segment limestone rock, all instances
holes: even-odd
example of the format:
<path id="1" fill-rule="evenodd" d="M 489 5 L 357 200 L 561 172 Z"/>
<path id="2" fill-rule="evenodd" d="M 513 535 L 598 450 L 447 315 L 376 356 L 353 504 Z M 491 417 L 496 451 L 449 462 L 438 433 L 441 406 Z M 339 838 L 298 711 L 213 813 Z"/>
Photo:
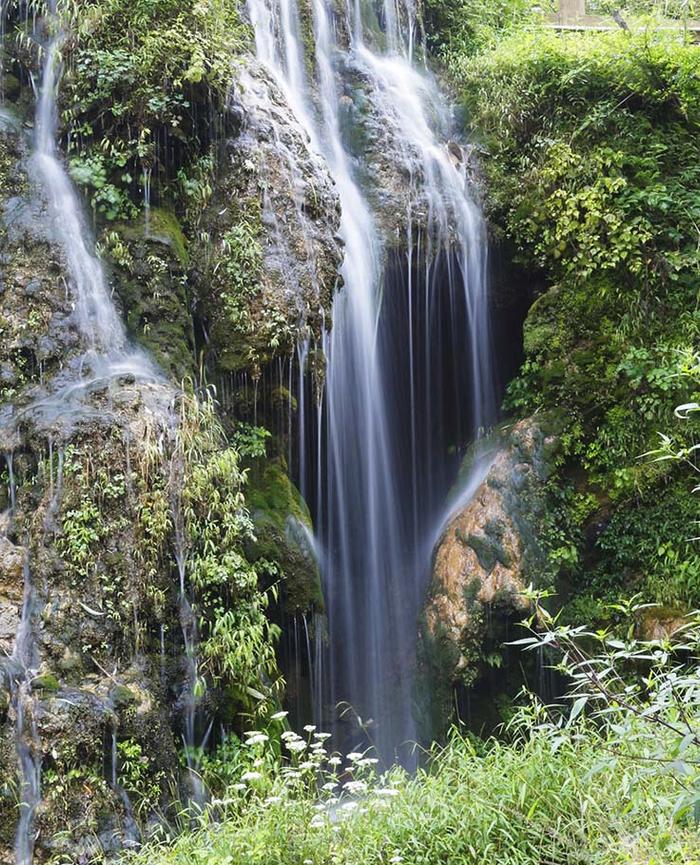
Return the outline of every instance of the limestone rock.
<path id="1" fill-rule="evenodd" d="M 555 441 L 536 420 L 530 418 L 502 431 L 474 464 L 474 472 L 485 459 L 488 467 L 484 478 L 467 504 L 451 517 L 435 548 L 431 581 L 421 629 L 421 672 L 447 704 L 453 688 L 458 685 L 473 686 L 484 672 L 484 647 L 490 632 L 498 628 L 498 622 L 522 619 L 529 605 L 520 592 L 531 582 L 537 582 L 544 556 L 537 537 L 537 523 L 543 503 L 543 486 L 550 472 L 551 454 Z"/>
<path id="2" fill-rule="evenodd" d="M 0 655 L 11 655 L 15 636 L 20 618 L 23 596 L 23 570 L 25 551 L 22 547 L 16 546 L 5 537 L 0 536 Z"/>
<path id="3" fill-rule="evenodd" d="M 339 278 L 337 273 L 343 255 L 337 235 L 340 222 L 340 202 L 325 160 L 318 155 L 275 82 L 258 62 L 249 57 L 236 75 L 229 102 L 229 134 L 222 152 L 211 203 L 202 221 L 211 243 L 194 252 L 193 275 L 198 297 L 198 306 L 218 368 L 226 371 L 252 369 L 254 373 L 275 354 L 289 353 L 299 339 L 312 332 L 318 336 L 330 320 L 330 309 Z"/>

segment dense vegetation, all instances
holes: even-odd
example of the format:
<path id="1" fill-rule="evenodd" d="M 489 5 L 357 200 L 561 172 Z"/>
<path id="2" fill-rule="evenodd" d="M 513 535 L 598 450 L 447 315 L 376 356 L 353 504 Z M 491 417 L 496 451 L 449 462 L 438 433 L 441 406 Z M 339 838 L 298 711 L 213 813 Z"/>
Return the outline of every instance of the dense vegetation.
<path id="1" fill-rule="evenodd" d="M 64 81 L 65 116 L 74 155 L 71 165 L 73 176 L 88 192 L 93 204 L 108 220 L 136 216 L 141 199 L 150 185 L 160 200 L 172 186 L 171 197 L 181 193 L 176 184 L 176 176 L 185 184 L 189 167 L 208 155 L 209 146 L 220 127 L 223 107 L 230 83 L 233 58 L 240 52 L 247 36 L 234 0 L 217 0 L 187 5 L 173 0 L 93 0 L 87 3 L 68 3 L 62 12 L 70 38 L 63 46 L 68 66 Z"/>
<path id="2" fill-rule="evenodd" d="M 633 787 L 623 760 L 611 771 L 599 771 L 600 753 L 606 746 L 606 739 L 582 729 L 573 733 L 544 731 L 529 735 L 509 746 L 494 741 L 483 745 L 457 738 L 434 759 L 430 770 L 411 777 L 398 770 L 373 780 L 368 770 L 325 771 L 321 798 L 308 790 L 309 779 L 290 779 L 294 768 L 275 772 L 266 768 L 247 771 L 240 790 L 223 806 L 225 817 L 223 824 L 206 824 L 196 833 L 182 837 L 173 846 L 150 847 L 137 861 L 150 864 L 203 863 L 210 865 L 297 865 L 301 863 L 345 865 L 399 865 L 472 865 L 493 861 L 508 865 L 539 865 L 543 862 L 617 865 L 645 862 L 669 865 L 693 862 L 697 837 L 693 831 L 671 827 L 672 783 L 663 782 L 654 789 Z"/>
<path id="3" fill-rule="evenodd" d="M 280 727 L 285 712 L 272 716 L 265 731 L 248 731 L 240 740 L 232 738 L 222 753 L 205 767 L 205 776 L 217 796 L 195 832 L 153 845 L 136 857 L 138 863 L 274 863 L 278 865 L 374 863 L 481 863 L 493 859 L 506 865 L 547 863 L 694 863 L 697 835 L 693 823 L 700 815 L 697 665 L 679 665 L 663 642 L 644 642 L 558 627 L 533 595 L 537 616 L 549 629 L 519 641 L 531 647 L 554 646 L 568 659 L 563 665 L 573 681 L 571 710 L 551 711 L 535 701 L 516 712 L 499 740 L 463 739 L 455 733 L 445 749 L 434 748 L 427 756 L 427 767 L 413 776 L 396 767 L 384 773 L 370 754 L 328 755 L 325 735 L 308 725 L 305 738 Z M 700 632 L 690 622 L 682 639 L 682 649 L 696 657 Z M 649 669 L 647 680 L 631 685 L 624 668 L 643 660 Z M 617 608 L 632 622 L 638 610 L 631 605 Z M 584 719 L 583 708 L 593 708 L 596 723 Z"/>
<path id="4" fill-rule="evenodd" d="M 622 591 L 642 591 L 648 599 L 683 608 L 700 604 L 700 556 L 690 537 L 696 505 L 687 479 L 668 464 L 639 458 L 656 447 L 662 430 L 675 435 L 682 423 L 672 415 L 674 406 L 698 395 L 683 374 L 695 368 L 698 339 L 698 229 L 700 190 L 698 131 L 700 120 L 699 56 L 696 47 L 684 44 L 678 34 L 648 31 L 560 36 L 554 33 L 524 30 L 504 39 L 496 48 L 473 55 L 453 51 L 449 65 L 460 87 L 475 132 L 483 141 L 492 217 L 514 247 L 520 264 L 548 287 L 535 299 L 525 325 L 525 363 L 509 391 L 505 407 L 517 415 L 554 411 L 564 419 L 558 470 L 551 482 L 551 502 L 544 531 L 554 574 L 561 572 L 580 599 L 571 616 L 596 617 L 598 604 Z"/>

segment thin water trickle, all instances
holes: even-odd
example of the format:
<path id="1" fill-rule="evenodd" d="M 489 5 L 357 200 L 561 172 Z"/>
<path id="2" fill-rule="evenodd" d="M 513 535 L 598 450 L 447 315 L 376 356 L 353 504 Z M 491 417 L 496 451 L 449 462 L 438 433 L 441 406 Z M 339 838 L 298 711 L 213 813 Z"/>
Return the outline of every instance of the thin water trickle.
<path id="1" fill-rule="evenodd" d="M 15 513 L 16 505 L 16 484 L 14 472 L 14 456 L 12 452 L 8 452 L 4 455 L 8 473 L 8 488 L 11 514 Z"/>
<path id="2" fill-rule="evenodd" d="M 111 737 L 111 783 L 113 788 L 117 789 L 118 777 L 118 756 L 116 723 L 112 726 Z"/>
<path id="3" fill-rule="evenodd" d="M 337 8 L 324 0 L 312 0 L 313 56 L 308 58 L 298 23 L 309 11 L 295 0 L 247 0 L 255 35 L 257 56 L 275 79 L 335 180 L 342 210 L 340 233 L 346 251 L 342 272 L 344 287 L 334 302 L 332 331 L 322 337 L 328 363 L 324 397 L 313 425 L 303 386 L 308 344 L 298 348 L 299 483 L 303 496 L 315 501 L 316 527 L 323 553 L 322 568 L 328 615 L 330 702 L 349 701 L 369 724 L 370 737 L 387 760 L 393 758 L 400 743 L 415 736 L 411 700 L 417 621 L 442 501 L 455 475 L 459 448 L 496 418 L 489 331 L 486 233 L 480 211 L 472 198 L 463 148 L 450 138 L 451 113 L 431 74 L 414 66 L 418 30 L 415 6 L 411 0 L 384 0 L 379 19 L 370 5 L 351 0 Z M 392 244 L 385 233 L 372 181 L 379 172 L 370 154 L 362 165 L 348 150 L 339 108 L 359 86 L 379 129 L 387 134 L 400 175 L 409 179 L 405 202 L 407 227 L 402 285 L 392 284 Z M 406 296 L 405 307 L 397 309 L 402 326 L 388 323 L 397 292 Z M 453 382 L 453 393 L 444 394 L 441 379 Z M 316 450 L 307 450 L 307 437 L 317 435 Z M 345 26 L 337 27 L 337 15 L 345 18 Z M 349 46 L 337 33 L 349 34 Z"/>
<path id="4" fill-rule="evenodd" d="M 58 130 L 57 93 L 60 81 L 60 53 L 63 36 L 59 32 L 50 38 L 44 50 L 35 119 L 34 144 L 31 161 L 35 182 L 47 204 L 54 238 L 63 251 L 67 265 L 67 296 L 73 301 L 75 322 L 83 342 L 85 353 L 81 359 L 76 377 L 60 387 L 55 393 L 32 404 L 28 410 L 51 419 L 74 409 L 70 403 L 75 397 L 79 399 L 95 384 L 125 375 L 147 380 L 159 379 L 159 375 L 151 362 L 143 352 L 130 346 L 124 326 L 114 304 L 101 262 L 95 253 L 91 233 L 84 217 L 81 201 L 71 181 L 57 146 Z M 48 27 L 57 28 L 54 0 L 49 5 Z"/>
<path id="5" fill-rule="evenodd" d="M 34 830 L 34 820 L 36 809 L 41 797 L 41 747 L 36 722 L 36 702 L 31 693 L 31 682 L 38 668 L 38 658 L 32 623 L 35 604 L 35 598 L 28 558 L 24 558 L 24 594 L 21 616 L 11 660 L 13 669 L 11 677 L 11 701 L 15 711 L 15 744 L 20 776 L 20 808 L 15 837 L 15 860 L 18 865 L 32 865 L 35 837 Z"/>
<path id="6" fill-rule="evenodd" d="M 182 696 L 184 721 L 182 738 L 187 767 L 188 795 L 191 801 L 200 806 L 205 802 L 205 789 L 199 773 L 199 758 L 208 738 L 211 725 L 200 742 L 196 739 L 197 722 L 199 675 L 199 639 L 196 616 L 187 589 L 186 573 L 187 563 L 187 550 L 180 506 L 176 504 L 173 509 L 173 521 L 175 529 L 175 557 L 178 570 L 180 621 L 184 647 L 184 660 L 186 667 L 186 672 Z"/>
<path id="7" fill-rule="evenodd" d="M 161 623 L 160 628 L 160 673 L 161 683 L 165 685 L 166 675 L 166 660 L 165 637 L 165 625 Z"/>

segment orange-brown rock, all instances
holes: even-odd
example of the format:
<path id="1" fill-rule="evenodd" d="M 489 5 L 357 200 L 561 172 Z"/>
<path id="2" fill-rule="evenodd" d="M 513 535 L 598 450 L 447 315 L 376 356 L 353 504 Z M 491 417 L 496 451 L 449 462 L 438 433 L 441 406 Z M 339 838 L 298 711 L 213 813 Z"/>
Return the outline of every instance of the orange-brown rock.
<path id="1" fill-rule="evenodd" d="M 474 495 L 449 521 L 438 542 L 434 556 L 432 577 L 422 627 L 422 663 L 432 684 L 446 694 L 458 683 L 472 685 L 480 676 L 484 643 L 490 628 L 496 628 L 499 620 L 520 619 L 530 606 L 521 591 L 531 582 L 536 582 L 544 561 L 537 535 L 537 525 L 543 502 L 543 488 L 550 471 L 549 455 L 554 441 L 535 420 L 529 419 L 503 430 L 490 445 L 491 453 L 480 459 L 483 473 L 485 458 L 488 468 Z M 475 461 L 473 471 L 478 472 L 479 461 Z"/>

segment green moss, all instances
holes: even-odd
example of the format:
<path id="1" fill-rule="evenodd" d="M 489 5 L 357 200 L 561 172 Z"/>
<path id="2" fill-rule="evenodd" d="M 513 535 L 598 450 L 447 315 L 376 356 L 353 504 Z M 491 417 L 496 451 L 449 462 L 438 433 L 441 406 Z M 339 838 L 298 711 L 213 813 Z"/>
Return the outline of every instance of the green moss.
<path id="1" fill-rule="evenodd" d="M 126 686 L 122 685 L 116 685 L 110 693 L 110 698 L 116 709 L 117 708 L 124 708 L 133 705 L 138 699 L 132 690 Z"/>
<path id="2" fill-rule="evenodd" d="M 185 237 L 178 219 L 171 210 L 152 208 L 147 218 L 116 223 L 101 237 L 101 248 L 115 270 L 118 294 L 127 313 L 127 324 L 135 339 L 149 350 L 161 368 L 170 372 L 173 379 L 179 382 L 193 371 L 193 337 L 187 286 L 187 268 L 189 261 Z"/>
<path id="3" fill-rule="evenodd" d="M 250 548 L 252 557 L 271 560 L 279 565 L 284 581 L 284 604 L 291 613 L 297 610 L 323 609 L 323 598 L 318 567 L 309 537 L 312 526 L 308 507 L 291 481 L 282 462 L 256 460 L 250 471 L 246 499 L 255 527 L 255 541 Z"/>
<path id="4" fill-rule="evenodd" d="M 60 688 L 60 684 L 56 676 L 50 673 L 46 673 L 35 677 L 32 681 L 32 689 L 47 692 L 57 692 Z"/>
<path id="5" fill-rule="evenodd" d="M 487 573 L 491 572 L 498 562 L 508 569 L 512 563 L 512 559 L 503 546 L 501 540 L 503 532 L 503 527 L 490 521 L 484 526 L 483 533 L 478 535 L 473 533 L 464 539 L 460 538 L 465 544 L 473 549 L 476 554 L 480 564 Z"/>
<path id="6" fill-rule="evenodd" d="M 186 240 L 177 216 L 171 211 L 160 208 L 151 208 L 148 216 L 147 237 L 167 245 L 175 254 L 178 260 L 183 267 L 187 266 L 189 259 L 186 247 Z"/>

